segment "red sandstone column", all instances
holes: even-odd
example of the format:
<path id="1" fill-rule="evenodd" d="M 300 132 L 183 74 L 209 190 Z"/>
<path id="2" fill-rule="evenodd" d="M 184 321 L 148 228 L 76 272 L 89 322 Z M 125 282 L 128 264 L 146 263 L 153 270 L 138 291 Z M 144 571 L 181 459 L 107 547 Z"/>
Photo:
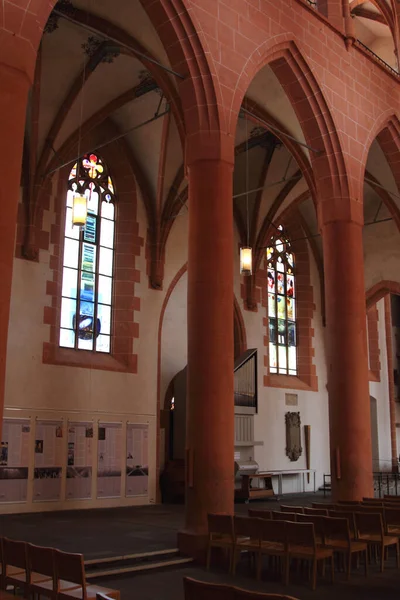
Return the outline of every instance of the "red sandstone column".
<path id="1" fill-rule="evenodd" d="M 234 350 L 233 329 L 233 248 L 232 163 L 217 159 L 196 161 L 188 166 L 189 184 L 189 240 L 188 263 L 188 361 L 186 459 L 186 499 L 185 530 L 179 534 L 179 545 L 182 550 L 194 556 L 200 557 L 205 547 L 208 513 L 234 513 L 234 394 L 233 379 Z"/>
<path id="2" fill-rule="evenodd" d="M 397 447 L 396 418 L 395 393 L 393 359 L 393 353 L 392 338 L 393 334 L 392 325 L 391 300 L 390 295 L 386 295 L 384 300 L 385 308 L 385 331 L 387 355 L 388 381 L 389 403 L 390 425 L 392 464 L 392 472 L 398 472 Z"/>
<path id="3" fill-rule="evenodd" d="M 324 224 L 322 230 L 323 238 L 327 328 L 328 387 L 329 399 L 332 493 L 335 500 L 360 500 L 364 496 L 373 496 L 369 382 L 367 347 L 362 226 L 357 223 L 345 221 L 337 221 Z"/>
<path id="4" fill-rule="evenodd" d="M 0 255 L 0 415 L 0 431 L 1 431 L 3 412 L 8 326 L 13 264 L 17 211 L 20 188 L 20 179 L 27 93 L 29 86 L 29 81 L 26 75 L 19 71 L 0 63 L 0 133 L 1 137 L 0 152 Z"/>

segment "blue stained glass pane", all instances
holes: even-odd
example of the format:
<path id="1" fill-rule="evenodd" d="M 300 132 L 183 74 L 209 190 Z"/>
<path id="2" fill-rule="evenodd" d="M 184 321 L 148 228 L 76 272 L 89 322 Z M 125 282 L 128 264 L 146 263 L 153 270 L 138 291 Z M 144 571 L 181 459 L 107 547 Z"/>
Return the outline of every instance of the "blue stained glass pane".
<path id="1" fill-rule="evenodd" d="M 288 322 L 288 342 L 289 346 L 296 346 L 296 327 L 295 323 Z"/>
<path id="2" fill-rule="evenodd" d="M 89 215 L 87 215 L 86 226 L 85 224 L 84 233 L 84 240 L 88 242 L 96 243 L 97 224 L 97 220 L 95 216 Z"/>
<path id="3" fill-rule="evenodd" d="M 269 319 L 269 342 L 276 345 L 277 343 L 277 338 L 276 323 L 276 319 Z"/>

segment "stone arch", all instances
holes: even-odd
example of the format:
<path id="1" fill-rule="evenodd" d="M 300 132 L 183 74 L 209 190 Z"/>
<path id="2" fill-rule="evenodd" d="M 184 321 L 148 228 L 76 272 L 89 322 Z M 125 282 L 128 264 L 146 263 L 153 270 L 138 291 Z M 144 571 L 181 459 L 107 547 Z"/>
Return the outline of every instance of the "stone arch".
<path id="1" fill-rule="evenodd" d="M 388 294 L 400 295 L 400 282 L 393 281 L 389 280 L 382 280 L 370 288 L 366 293 L 366 303 L 367 309 L 373 306 Z"/>
<path id="2" fill-rule="evenodd" d="M 307 144 L 320 151 L 317 153 L 311 152 L 311 163 L 315 173 L 318 196 L 329 200 L 355 197 L 355 184 L 348 176 L 341 143 L 330 108 L 321 87 L 298 45 L 285 33 L 267 41 L 256 49 L 249 58 L 238 80 L 231 108 L 230 132 L 234 131 L 236 124 L 235 118 L 238 114 L 244 97 L 244 93 L 257 73 L 265 66 L 270 66 L 287 95 L 300 122 Z"/>

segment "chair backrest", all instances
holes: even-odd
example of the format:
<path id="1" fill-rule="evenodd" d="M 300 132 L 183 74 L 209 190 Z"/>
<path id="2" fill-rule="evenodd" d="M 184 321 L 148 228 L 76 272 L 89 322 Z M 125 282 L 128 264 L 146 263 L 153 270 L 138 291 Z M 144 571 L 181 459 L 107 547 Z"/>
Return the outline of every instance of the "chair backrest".
<path id="1" fill-rule="evenodd" d="M 238 588 L 234 588 L 234 599 L 237 600 L 264 600 L 262 599 L 269 600 L 296 600 L 295 598 L 284 595 L 277 594 L 273 594 L 258 592 L 251 591 Z"/>
<path id="2" fill-rule="evenodd" d="M 357 505 L 361 504 L 361 501 L 351 500 L 339 500 L 338 503 L 340 505 Z"/>
<path id="3" fill-rule="evenodd" d="M 338 510 L 331 510 L 329 511 L 329 515 L 330 517 L 339 518 L 343 518 L 347 519 L 350 533 L 351 535 L 355 535 L 356 528 L 355 527 L 354 514 L 352 511 Z"/>
<path id="4" fill-rule="evenodd" d="M 328 544 L 330 540 L 335 540 L 346 541 L 350 545 L 350 531 L 349 522 L 347 518 L 330 517 L 324 517 L 324 527 L 325 543 Z"/>
<path id="5" fill-rule="evenodd" d="M 261 540 L 265 542 L 272 542 L 285 544 L 286 539 L 285 530 L 285 522 L 278 520 L 264 520 L 259 521 Z"/>
<path id="6" fill-rule="evenodd" d="M 96 593 L 96 600 L 114 600 L 114 599 L 104 593 Z"/>
<path id="7" fill-rule="evenodd" d="M 368 497 L 363 497 L 363 499 L 362 503 L 365 504 L 373 504 L 382 505 L 384 504 L 384 500 L 380 498 Z"/>
<path id="8" fill-rule="evenodd" d="M 260 537 L 260 532 L 259 519 L 255 518 L 248 517 L 242 516 L 234 516 L 234 532 L 235 538 L 238 536 L 244 536 L 249 537 L 253 540 L 258 540 Z"/>
<path id="9" fill-rule="evenodd" d="M 233 540 L 234 533 L 233 528 L 233 518 L 231 515 L 213 514 L 208 514 L 208 529 L 210 535 L 215 534 L 221 534 L 231 536 Z"/>
<path id="10" fill-rule="evenodd" d="M 54 551 L 55 571 L 57 580 L 63 580 L 74 583 L 85 588 L 85 574 L 83 556 L 82 554 L 62 552 L 62 551 L 55 549 Z"/>
<path id="11" fill-rule="evenodd" d="M 292 546 L 303 546 L 309 548 L 316 548 L 316 543 L 315 536 L 314 527 L 313 523 L 304 523 L 290 522 L 290 521 L 285 523 L 286 539 L 289 551 Z"/>
<path id="12" fill-rule="evenodd" d="M 319 536 L 324 537 L 324 520 L 326 517 L 322 515 L 297 515 L 297 522 L 304 523 L 313 523 L 314 527 L 315 535 Z"/>
<path id="13" fill-rule="evenodd" d="M 267 519 L 271 519 L 272 517 L 271 510 L 264 510 L 250 509 L 249 507 L 248 513 L 250 517 L 260 518 Z"/>
<path id="14" fill-rule="evenodd" d="M 307 515 L 315 515 L 328 516 L 328 508 L 324 508 L 304 507 L 304 514 Z"/>
<path id="15" fill-rule="evenodd" d="M 29 567 L 31 572 L 38 573 L 42 575 L 46 575 L 52 577 L 55 581 L 55 571 L 54 548 L 42 547 L 31 544 L 27 544 L 28 560 Z"/>
<path id="16" fill-rule="evenodd" d="M 384 513 L 386 525 L 389 526 L 395 526 L 400 527 L 400 507 L 387 507 L 386 505 Z"/>
<path id="17" fill-rule="evenodd" d="M 203 600 L 206 598 L 209 600 L 234 600 L 234 592 L 232 587 L 227 585 L 222 584 L 210 583 L 196 580 L 188 577 L 183 578 L 185 600 Z"/>
<path id="18" fill-rule="evenodd" d="M 296 506 L 280 505 L 280 508 L 281 512 L 298 513 L 304 514 L 304 507 L 302 506 Z"/>
<path id="19" fill-rule="evenodd" d="M 392 495 L 384 495 L 384 499 L 396 502 L 400 502 L 400 496 Z"/>
<path id="20" fill-rule="evenodd" d="M 354 514 L 356 529 L 359 535 L 377 535 L 383 537 L 384 533 L 383 528 L 382 514 L 371 512 L 362 512 L 355 512 Z"/>
<path id="21" fill-rule="evenodd" d="M 281 512 L 276 511 L 272 511 L 272 520 L 288 521 L 286 520 L 295 521 L 297 520 L 297 513 Z"/>
<path id="22" fill-rule="evenodd" d="M 28 570 L 27 553 L 27 546 L 25 542 L 13 540 L 7 538 L 3 538 L 3 554 L 4 564 L 11 566 L 18 567 L 26 571 Z"/>
<path id="23" fill-rule="evenodd" d="M 326 509 L 330 510 L 335 508 L 335 504 L 331 503 L 323 503 L 313 502 L 311 506 L 314 508 L 317 508 Z"/>

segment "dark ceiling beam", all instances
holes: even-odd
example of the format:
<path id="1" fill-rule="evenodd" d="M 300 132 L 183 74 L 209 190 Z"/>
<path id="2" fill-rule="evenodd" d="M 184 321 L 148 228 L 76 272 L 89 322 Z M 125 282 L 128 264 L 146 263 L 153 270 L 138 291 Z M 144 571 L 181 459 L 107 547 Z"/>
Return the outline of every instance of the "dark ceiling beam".
<path id="1" fill-rule="evenodd" d="M 369 10 L 364 8 L 361 6 L 355 8 L 352 12 L 353 15 L 374 21 L 378 22 L 386 26 L 388 26 L 388 24 L 386 20 L 382 14 L 380 13 L 375 13 Z"/>

